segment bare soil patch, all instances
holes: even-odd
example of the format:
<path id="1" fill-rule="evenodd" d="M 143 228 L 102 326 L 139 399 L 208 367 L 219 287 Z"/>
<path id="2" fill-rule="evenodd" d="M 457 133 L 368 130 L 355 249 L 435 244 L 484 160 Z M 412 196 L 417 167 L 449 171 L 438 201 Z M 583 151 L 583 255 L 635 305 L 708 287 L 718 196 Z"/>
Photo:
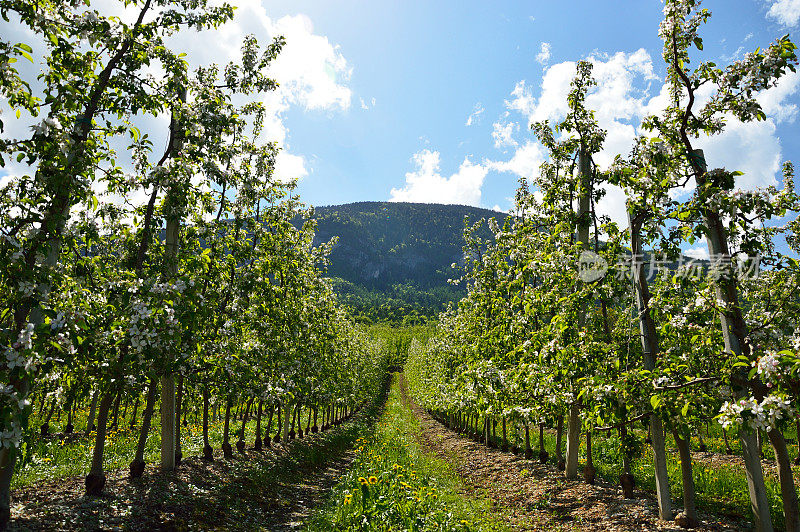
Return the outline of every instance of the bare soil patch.
<path id="1" fill-rule="evenodd" d="M 598 480 L 595 485 L 590 485 L 581 480 L 567 480 L 552 464 L 545 464 L 506 452 L 489 448 L 450 430 L 434 419 L 408 397 L 401 373 L 401 388 L 404 399 L 418 417 L 421 427 L 420 441 L 425 448 L 453 465 L 470 492 L 484 493 L 511 518 L 510 527 L 516 530 L 548 531 L 555 530 L 621 531 L 637 530 L 668 531 L 684 530 L 672 523 L 658 519 L 657 503 L 651 493 L 637 490 L 635 499 L 624 499 L 621 487 Z M 701 525 L 698 531 L 739 531 L 753 528 L 750 524 L 700 513 Z"/>

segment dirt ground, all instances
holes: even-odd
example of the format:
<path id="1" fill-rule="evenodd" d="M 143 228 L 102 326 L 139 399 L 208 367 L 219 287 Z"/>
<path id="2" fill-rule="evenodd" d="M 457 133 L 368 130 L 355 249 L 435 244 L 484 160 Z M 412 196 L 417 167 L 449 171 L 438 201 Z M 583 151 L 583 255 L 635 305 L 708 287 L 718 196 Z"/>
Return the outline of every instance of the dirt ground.
<path id="1" fill-rule="evenodd" d="M 404 382 L 401 382 L 403 396 L 418 418 L 422 429 L 420 439 L 425 448 L 452 464 L 466 485 L 468 492 L 476 492 L 487 496 L 510 517 L 512 529 L 541 531 L 563 530 L 616 531 L 648 530 L 671 531 L 683 530 L 672 522 L 659 521 L 657 503 L 651 493 L 636 490 L 636 499 L 623 499 L 621 487 L 598 480 L 595 485 L 589 485 L 581 479 L 568 481 L 554 466 L 486 447 L 448 429 L 411 401 L 406 394 Z M 738 531 L 750 529 L 751 525 L 745 522 L 737 522 L 700 513 L 702 522 L 699 531 Z"/>
<path id="2" fill-rule="evenodd" d="M 147 530 L 294 530 L 299 528 L 317 505 L 323 502 L 328 491 L 348 468 L 353 457 L 349 440 L 359 432 L 352 421 L 328 432 L 297 440 L 264 452 L 248 450 L 227 460 L 217 455 L 212 463 L 195 456 L 185 459 L 177 469 L 168 473 L 149 466 L 142 478 L 130 481 L 126 470 L 108 471 L 106 489 L 101 497 L 89 497 L 84 494 L 84 477 L 75 477 L 40 483 L 17 490 L 12 495 L 12 521 L 8 530 Z"/>

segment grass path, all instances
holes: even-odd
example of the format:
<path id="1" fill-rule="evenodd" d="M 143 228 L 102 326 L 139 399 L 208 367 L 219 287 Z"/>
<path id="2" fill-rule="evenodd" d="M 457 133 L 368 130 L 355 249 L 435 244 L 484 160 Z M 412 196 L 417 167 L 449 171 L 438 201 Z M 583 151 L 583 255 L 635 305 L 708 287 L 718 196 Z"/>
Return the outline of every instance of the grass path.
<path id="1" fill-rule="evenodd" d="M 421 438 L 423 426 L 401 394 L 402 376 L 395 374 L 384 412 L 372 431 L 363 434 L 359 441 L 353 466 L 332 490 L 325 504 L 316 511 L 305 527 L 310 531 L 351 530 L 367 531 L 380 530 L 405 530 L 510 531 L 516 528 L 508 526 L 508 514 L 496 505 L 494 501 L 469 488 L 462 480 L 451 463 L 426 449 Z"/>

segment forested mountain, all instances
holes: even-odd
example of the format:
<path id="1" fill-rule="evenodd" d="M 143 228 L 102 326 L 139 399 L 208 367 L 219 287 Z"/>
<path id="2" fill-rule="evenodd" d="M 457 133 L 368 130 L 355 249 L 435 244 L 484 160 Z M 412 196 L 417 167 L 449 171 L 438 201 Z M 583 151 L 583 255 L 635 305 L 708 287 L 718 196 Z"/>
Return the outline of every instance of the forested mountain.
<path id="1" fill-rule="evenodd" d="M 458 275 L 451 267 L 452 263 L 462 263 L 463 232 L 465 216 L 473 223 L 479 219 L 493 217 L 501 221 L 506 214 L 471 206 L 382 202 L 361 202 L 350 204 L 315 208 L 314 216 L 318 223 L 316 243 L 327 241 L 336 236 L 338 241 L 332 252 L 328 275 L 336 279 L 335 286 L 343 300 L 353 308 L 355 313 L 371 320 L 395 320 L 418 321 L 420 316 L 432 317 L 446 306 L 447 302 L 460 299 L 464 293 L 462 289 L 448 285 L 447 280 Z M 488 239 L 492 234 L 484 227 L 480 236 Z"/>

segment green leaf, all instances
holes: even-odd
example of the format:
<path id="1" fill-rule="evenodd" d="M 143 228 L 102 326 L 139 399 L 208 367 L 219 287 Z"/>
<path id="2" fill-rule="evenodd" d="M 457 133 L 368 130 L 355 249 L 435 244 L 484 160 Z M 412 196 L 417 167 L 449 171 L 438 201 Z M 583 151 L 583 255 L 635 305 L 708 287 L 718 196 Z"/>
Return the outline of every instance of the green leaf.
<path id="1" fill-rule="evenodd" d="M 14 45 L 16 48 L 32 53 L 32 49 L 29 45 L 22 43 L 18 43 Z"/>
<path id="2" fill-rule="evenodd" d="M 654 395 L 650 397 L 650 403 L 653 409 L 657 409 L 660 404 L 661 404 L 662 400 L 660 396 Z"/>
<path id="3" fill-rule="evenodd" d="M 688 413 L 689 408 L 691 403 L 688 401 L 687 401 L 681 410 L 681 413 L 683 417 L 686 417 Z"/>

